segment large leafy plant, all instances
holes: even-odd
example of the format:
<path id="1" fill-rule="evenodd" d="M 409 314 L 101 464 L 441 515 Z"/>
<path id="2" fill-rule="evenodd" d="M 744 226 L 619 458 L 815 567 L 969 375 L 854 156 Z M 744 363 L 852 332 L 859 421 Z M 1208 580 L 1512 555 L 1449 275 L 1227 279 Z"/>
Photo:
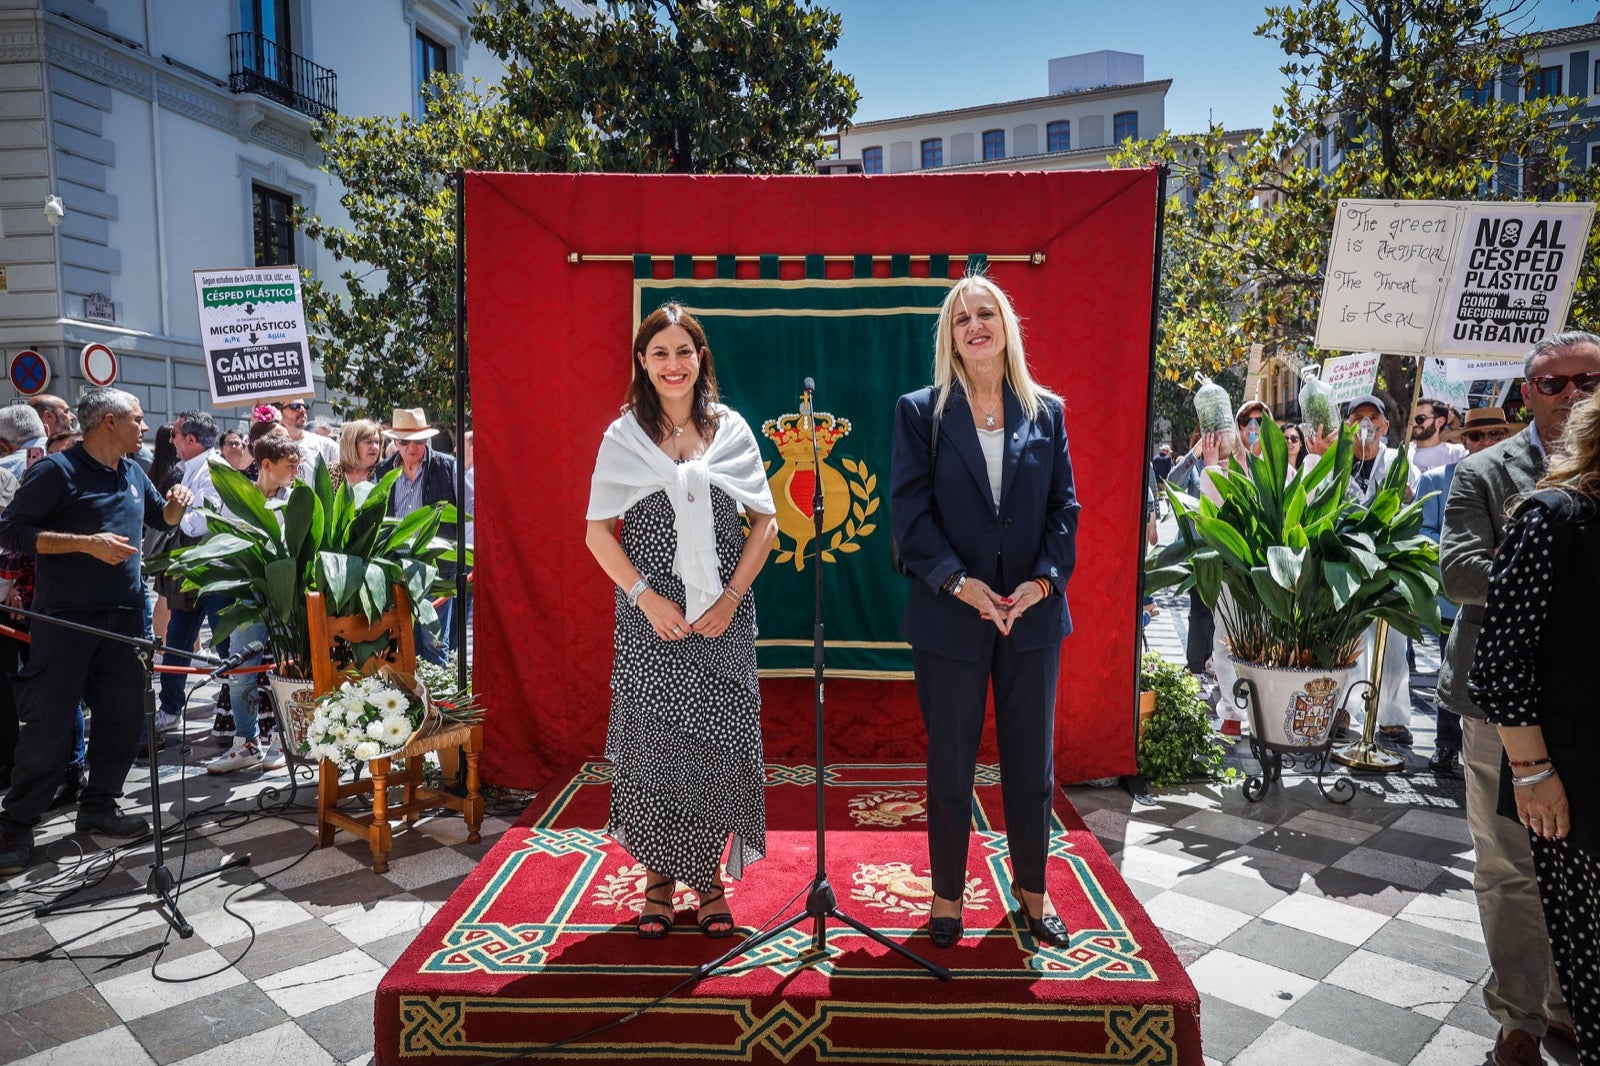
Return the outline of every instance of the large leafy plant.
<path id="1" fill-rule="evenodd" d="M 1145 590 L 1194 587 L 1207 605 L 1216 607 L 1224 585 L 1232 598 L 1219 611 L 1234 657 L 1269 666 L 1325 669 L 1353 664 L 1362 650 L 1362 633 L 1376 620 L 1386 621 L 1397 631 L 1416 639 L 1424 626 L 1438 630 L 1438 548 L 1421 533 L 1421 501 L 1405 502 L 1407 458 L 1399 453 L 1369 506 L 1358 504 L 1346 492 L 1352 466 L 1354 426 L 1344 426 L 1334 448 L 1317 463 L 1290 476 L 1283 434 L 1270 420 L 1262 427 L 1263 455 L 1231 460 L 1225 474 L 1213 476 L 1221 502 L 1202 498 L 1196 506 L 1169 486 L 1168 493 L 1180 522 L 1180 538 L 1152 557 Z"/>
<path id="2" fill-rule="evenodd" d="M 441 524 L 459 520 L 453 505 L 426 505 L 397 520 L 385 514 L 391 487 L 400 472 L 391 470 L 360 500 L 342 478 L 336 488 L 320 458 L 312 484 L 296 480 L 285 501 L 267 500 L 249 479 L 220 460 L 211 462 L 212 481 L 230 516 L 208 510 L 206 517 L 211 536 L 199 544 L 174 552 L 162 565 L 200 593 L 221 593 L 229 602 L 219 614 L 215 638 L 225 637 L 243 624 L 263 621 L 277 671 L 284 676 L 309 679 L 311 654 L 305 594 L 314 591 L 324 595 L 329 615 L 362 614 L 371 622 L 393 607 L 395 584 L 408 590 L 417 621 L 432 625 L 438 618 L 429 597 L 451 593 L 455 584 L 440 577 L 440 564 L 458 560 L 453 544 L 436 536 Z M 383 648 L 386 638 L 350 650 L 350 659 L 357 665 Z"/>

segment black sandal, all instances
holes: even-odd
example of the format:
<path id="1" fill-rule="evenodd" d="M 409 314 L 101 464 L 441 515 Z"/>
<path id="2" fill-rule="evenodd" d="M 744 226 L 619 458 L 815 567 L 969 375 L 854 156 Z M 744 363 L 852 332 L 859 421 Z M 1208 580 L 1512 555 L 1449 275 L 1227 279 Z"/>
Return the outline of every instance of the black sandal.
<path id="1" fill-rule="evenodd" d="M 731 912 L 724 911 L 706 915 L 700 918 L 698 924 L 702 934 L 709 938 L 718 939 L 731 936 L 737 927 Z M 699 911 L 703 912 L 707 904 L 721 900 L 725 894 L 724 886 L 719 885 L 709 897 L 700 899 Z"/>
<path id="2" fill-rule="evenodd" d="M 672 912 L 666 915 L 641 913 L 636 924 L 637 935 L 642 939 L 657 939 L 665 936 L 673 928 L 674 918 Z M 669 907 L 673 906 L 672 891 L 676 883 L 668 878 L 656 881 L 647 882 L 644 893 L 645 902 Z M 651 893 L 663 887 L 668 889 L 667 897 L 663 899 Z"/>

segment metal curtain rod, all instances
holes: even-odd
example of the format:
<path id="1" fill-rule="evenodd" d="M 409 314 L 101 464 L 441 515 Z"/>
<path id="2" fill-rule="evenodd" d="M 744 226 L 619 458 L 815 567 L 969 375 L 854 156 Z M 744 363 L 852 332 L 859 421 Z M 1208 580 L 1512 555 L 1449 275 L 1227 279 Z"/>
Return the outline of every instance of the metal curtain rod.
<path id="1" fill-rule="evenodd" d="M 577 265 L 587 262 L 633 262 L 636 256 L 624 254 L 590 254 L 571 252 L 567 255 L 568 264 Z M 1045 261 L 1045 252 L 1036 252 L 1031 254 L 989 255 L 985 257 L 989 262 L 1018 262 L 1041 266 Z M 821 255 L 825 262 L 852 262 L 859 257 L 852 255 Z M 697 254 L 689 257 L 696 262 L 713 262 L 725 257 L 713 254 Z M 801 262 L 814 257 L 805 255 L 777 255 L 779 262 Z M 757 262 L 768 257 L 759 255 L 733 255 L 733 259 L 738 262 Z M 652 262 L 673 261 L 677 256 L 652 254 L 650 258 Z M 934 257 L 926 254 L 908 256 L 911 261 L 924 262 Z M 963 254 L 951 254 L 947 258 L 954 261 L 965 261 L 973 257 Z M 889 254 L 875 254 L 870 257 L 875 261 L 885 261 L 896 257 Z"/>

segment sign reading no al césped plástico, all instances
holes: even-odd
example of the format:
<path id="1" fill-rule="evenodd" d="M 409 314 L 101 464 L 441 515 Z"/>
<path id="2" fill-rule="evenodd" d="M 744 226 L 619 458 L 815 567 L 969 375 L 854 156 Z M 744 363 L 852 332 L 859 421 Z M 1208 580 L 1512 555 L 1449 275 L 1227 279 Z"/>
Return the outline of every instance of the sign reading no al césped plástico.
<path id="1" fill-rule="evenodd" d="M 274 267 L 194 271 L 199 323 L 213 405 L 219 407 L 245 405 L 280 397 L 310 395 L 314 389 L 298 267 L 287 265 Z"/>

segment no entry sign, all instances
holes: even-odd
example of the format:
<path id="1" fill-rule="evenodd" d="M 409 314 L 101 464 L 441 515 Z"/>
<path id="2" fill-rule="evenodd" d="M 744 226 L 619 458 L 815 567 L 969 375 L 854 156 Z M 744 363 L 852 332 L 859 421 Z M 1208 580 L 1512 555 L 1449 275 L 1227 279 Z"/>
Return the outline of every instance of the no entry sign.
<path id="1" fill-rule="evenodd" d="M 85 378 L 92 386 L 103 387 L 113 384 L 117 376 L 118 362 L 115 353 L 106 345 L 99 343 L 90 343 L 83 347 L 80 358 L 80 367 Z"/>

